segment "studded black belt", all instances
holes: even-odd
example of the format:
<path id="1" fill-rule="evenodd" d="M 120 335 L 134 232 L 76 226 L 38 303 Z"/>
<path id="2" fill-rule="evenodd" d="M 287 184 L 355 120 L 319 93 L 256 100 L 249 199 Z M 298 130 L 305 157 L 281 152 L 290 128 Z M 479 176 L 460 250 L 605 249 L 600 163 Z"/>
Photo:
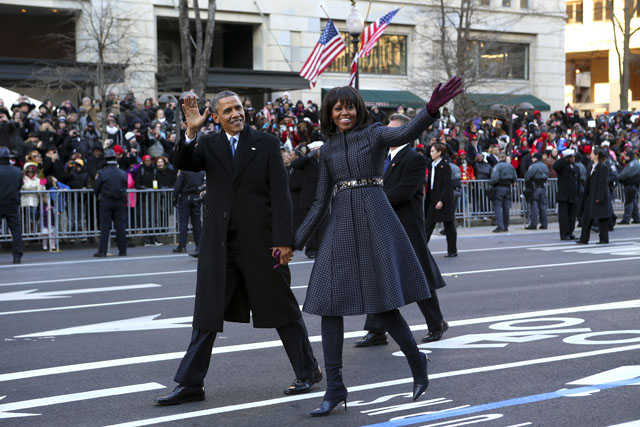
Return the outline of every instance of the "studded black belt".
<path id="1" fill-rule="evenodd" d="M 360 178 L 356 179 L 344 180 L 337 182 L 334 187 L 334 193 L 347 188 L 354 188 L 372 186 L 383 186 L 383 178 L 379 177 L 373 177 L 371 178 Z"/>

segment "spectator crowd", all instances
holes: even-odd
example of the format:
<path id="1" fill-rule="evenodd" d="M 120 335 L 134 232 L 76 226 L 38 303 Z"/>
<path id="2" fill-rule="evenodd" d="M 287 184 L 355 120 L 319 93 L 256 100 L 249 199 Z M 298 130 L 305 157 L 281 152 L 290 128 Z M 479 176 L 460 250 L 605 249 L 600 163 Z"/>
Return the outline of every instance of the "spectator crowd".
<path id="1" fill-rule="evenodd" d="M 129 189 L 173 189 L 178 173 L 172 163 L 173 148 L 184 125 L 176 124 L 179 107 L 176 102 L 159 103 L 154 97 L 139 102 L 131 91 L 121 100 L 112 92 L 102 112 L 96 100 L 84 97 L 79 106 L 67 100 L 58 105 L 47 99 L 39 106 L 34 105 L 25 97 L 21 97 L 11 106 L 0 100 L 0 146 L 8 148 L 12 154 L 12 163 L 23 171 L 23 190 L 39 190 L 90 189 L 98 171 L 105 165 L 104 150 L 115 150 L 118 166 L 127 172 Z M 584 186 L 591 166 L 590 153 L 597 147 L 604 149 L 610 174 L 609 184 L 612 188 L 619 183 L 636 188 L 634 196 L 637 211 L 637 187 L 640 182 L 640 173 L 620 174 L 628 165 L 637 161 L 640 144 L 640 117 L 637 112 L 621 112 L 594 116 L 588 111 L 581 113 L 567 105 L 564 111 L 555 111 L 544 121 L 539 111 L 520 113 L 511 124 L 494 117 L 476 117 L 466 126 L 444 107 L 439 119 L 412 144 L 414 150 L 429 158 L 430 147 L 437 142 L 444 144 L 446 151 L 443 156 L 451 165 L 454 190 L 459 198 L 462 181 L 489 180 L 496 165 L 502 160 L 510 165 L 518 178 L 525 178 L 530 167 L 538 160 L 548 168 L 550 179 L 558 176 L 553 166 L 568 150 L 574 153 L 580 172 L 580 186 Z M 248 98 L 243 101 L 247 126 L 276 136 L 281 142 L 283 160 L 290 173 L 295 218 L 299 221 L 309 209 L 316 181 L 312 168 L 317 168 L 317 143 L 325 139 L 320 131 L 318 105 L 312 101 L 293 100 L 286 93 L 256 109 Z M 27 194 L 22 196 L 21 205 L 38 224 L 42 233 L 48 233 L 50 228 L 44 219 L 37 220 L 38 212 L 51 208 L 49 201 Z M 210 116 L 201 129 L 201 133 L 221 132 L 219 127 Z M 374 106 L 370 111 L 373 121 L 386 124 L 386 114 Z M 412 117 L 415 113 L 414 109 L 400 106 L 394 111 Z M 635 210 L 630 218 L 625 217 L 624 222 L 640 221 Z M 135 195 L 128 203 L 129 209 L 136 209 Z M 476 196 L 471 196 L 472 210 L 479 203 Z M 202 112 L 212 104 L 208 99 L 202 107 Z M 316 157 L 316 162 L 296 161 Z M 145 242 L 151 244 L 158 242 L 151 238 Z"/>

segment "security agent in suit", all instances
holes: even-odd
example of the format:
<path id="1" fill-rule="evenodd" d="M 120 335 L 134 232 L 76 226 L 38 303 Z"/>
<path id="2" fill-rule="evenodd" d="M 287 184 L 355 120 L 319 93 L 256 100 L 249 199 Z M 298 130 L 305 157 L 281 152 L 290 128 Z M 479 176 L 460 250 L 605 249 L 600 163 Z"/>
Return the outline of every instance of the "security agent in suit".
<path id="1" fill-rule="evenodd" d="M 423 300 L 417 303 L 424 316 L 430 332 L 423 338 L 421 342 L 430 342 L 439 340 L 448 328 L 448 324 L 445 320 L 440 308 L 436 290 L 446 285 L 440 273 L 439 269 L 428 248 L 425 232 L 423 202 L 425 181 L 426 163 L 424 157 L 412 149 L 408 143 L 402 146 L 391 148 L 385 161 L 384 176 L 384 190 L 393 208 L 408 236 L 424 271 L 431 294 L 431 298 Z M 368 332 L 360 341 L 356 342 L 355 347 L 365 347 L 388 344 L 386 332 L 373 315 L 367 315 L 364 327 Z M 393 114 L 390 118 L 389 127 L 399 127 L 409 122 L 410 118 L 402 114 Z"/>
<path id="2" fill-rule="evenodd" d="M 302 172 L 302 178 L 301 189 L 298 202 L 303 214 L 303 220 L 310 210 L 314 200 L 319 177 L 319 160 L 320 150 L 323 144 L 323 141 L 314 141 L 306 147 L 311 151 L 291 162 L 291 168 Z M 316 256 L 326 224 L 324 220 L 310 237 L 305 246 L 305 254 L 312 259 Z"/>
<path id="3" fill-rule="evenodd" d="M 517 175 L 513 166 L 506 161 L 506 155 L 503 151 L 498 154 L 499 162 L 492 169 L 489 184 L 496 188 L 496 199 L 492 201 L 497 225 L 493 232 L 504 232 L 508 231 L 509 221 L 509 211 L 511 204 L 511 185 L 516 181 Z"/>
<path id="4" fill-rule="evenodd" d="M 215 96 L 212 103 L 214 120 L 221 125 L 223 131 L 217 134 L 196 135 L 208 116 L 208 108 L 201 116 L 194 97 L 185 97 L 183 108 L 187 125 L 184 142 L 178 143 L 175 159 L 176 167 L 182 170 L 206 171 L 207 193 L 204 209 L 204 226 L 199 257 L 193 327 L 191 341 L 174 379 L 179 384 L 170 395 L 155 399 L 158 405 L 170 405 L 204 399 L 204 378 L 208 370 L 212 349 L 217 332 L 222 332 L 224 320 L 248 323 L 252 317 L 254 328 L 276 328 L 297 378 L 284 394 L 305 393 L 323 377 L 314 356 L 298 303 L 290 288 L 290 272 L 287 265 L 293 255 L 292 209 L 286 173 L 282 160 L 279 141 L 271 135 L 255 131 L 245 124 L 244 109 L 237 94 L 225 90 Z"/>
<path id="5" fill-rule="evenodd" d="M 12 236 L 13 256 L 13 264 L 20 264 L 23 253 L 22 231 L 21 227 L 20 208 L 20 191 L 23 181 L 20 169 L 10 164 L 11 155 L 9 149 L 5 147 L 0 147 L 0 223 L 4 217 L 9 227 Z"/>
<path id="6" fill-rule="evenodd" d="M 620 183 L 624 185 L 624 213 L 622 221 L 618 224 L 629 224 L 632 219 L 634 223 L 640 223 L 640 215 L 638 207 L 638 188 L 640 184 L 640 162 L 637 160 L 633 150 L 629 150 L 625 153 L 624 153 L 626 164 L 619 176 Z"/>
<path id="7" fill-rule="evenodd" d="M 584 208 L 583 215 L 583 222 L 580 239 L 575 242 L 579 244 L 588 244 L 591 228 L 595 221 L 599 227 L 599 244 L 605 244 L 609 243 L 608 230 L 608 222 L 610 218 L 609 207 L 609 190 L 608 179 L 609 171 L 606 165 L 606 155 L 601 148 L 597 147 L 589 154 L 593 164 L 589 173 L 583 197 Z"/>
<path id="8" fill-rule="evenodd" d="M 196 247 L 196 252 L 191 255 L 198 258 L 202 231 L 201 211 L 202 201 L 200 194 L 203 190 L 205 175 L 204 171 L 197 172 L 185 171 L 179 170 L 174 189 L 173 197 L 174 205 L 178 205 L 179 235 L 179 244 L 172 252 L 177 253 L 186 252 L 187 239 L 189 219 L 191 219 L 193 234 Z"/>
<path id="9" fill-rule="evenodd" d="M 100 238 L 98 251 L 93 255 L 96 257 L 106 257 L 108 243 L 112 222 L 114 223 L 116 232 L 116 239 L 119 251 L 119 256 L 127 256 L 126 226 L 127 218 L 126 200 L 127 180 L 127 174 L 118 167 L 115 152 L 111 149 L 105 150 L 106 166 L 99 170 L 96 175 L 93 190 L 95 195 L 99 200 L 100 226 Z"/>
<path id="10" fill-rule="evenodd" d="M 446 257 L 457 257 L 457 233 L 455 225 L 455 202 L 452 181 L 452 170 L 447 161 L 442 157 L 446 151 L 446 147 L 442 144 L 436 143 L 431 146 L 430 152 L 431 158 L 431 162 L 427 162 L 429 170 L 427 181 L 424 205 L 426 220 L 425 226 L 426 232 L 426 239 L 428 243 L 437 222 L 442 222 L 445 232 L 447 243 L 447 253 Z"/>
<path id="11" fill-rule="evenodd" d="M 539 212 L 541 225 L 539 229 L 547 229 L 548 224 L 547 213 L 547 196 L 545 186 L 549 176 L 549 169 L 547 165 L 542 162 L 542 155 L 539 153 L 535 153 L 532 158 L 532 164 L 525 174 L 524 180 L 526 185 L 531 187 L 533 191 L 529 208 L 530 210 L 530 225 L 524 228 L 531 230 L 536 230 L 538 222 L 538 214 Z"/>
<path id="12" fill-rule="evenodd" d="M 561 240 L 575 240 L 574 232 L 579 200 L 580 186 L 579 188 L 580 171 L 575 161 L 575 153 L 573 149 L 567 149 L 563 151 L 563 156 L 555 162 L 552 166 L 558 175 L 558 189 L 556 198 L 558 203 L 558 216 L 560 236 Z"/>

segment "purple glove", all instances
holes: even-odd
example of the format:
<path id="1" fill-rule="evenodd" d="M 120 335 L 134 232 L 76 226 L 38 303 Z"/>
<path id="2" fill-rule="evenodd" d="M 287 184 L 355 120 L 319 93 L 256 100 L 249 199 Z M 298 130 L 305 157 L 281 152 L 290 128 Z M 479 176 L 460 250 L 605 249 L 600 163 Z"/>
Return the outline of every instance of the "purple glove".
<path id="1" fill-rule="evenodd" d="M 440 83 L 435 87 L 427 107 L 428 113 L 433 117 L 437 115 L 440 108 L 457 95 L 463 92 L 462 85 L 462 80 L 460 77 L 454 76 L 445 83 L 444 86 Z"/>
<path id="2" fill-rule="evenodd" d="M 281 253 L 279 249 L 276 249 L 275 254 L 274 252 L 273 257 L 276 262 L 276 263 L 273 267 L 274 269 L 280 267 L 280 257 Z"/>

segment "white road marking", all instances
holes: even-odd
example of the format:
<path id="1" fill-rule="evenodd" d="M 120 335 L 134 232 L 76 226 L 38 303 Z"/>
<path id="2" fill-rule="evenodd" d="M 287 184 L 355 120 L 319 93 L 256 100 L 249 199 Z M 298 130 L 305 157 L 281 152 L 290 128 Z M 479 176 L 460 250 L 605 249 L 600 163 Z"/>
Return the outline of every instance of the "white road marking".
<path id="1" fill-rule="evenodd" d="M 591 386 L 628 380 L 636 378 L 640 378 L 640 365 L 631 365 L 629 366 L 622 366 L 583 378 L 567 383 L 569 385 L 574 385 Z"/>
<path id="2" fill-rule="evenodd" d="M 39 290 L 37 289 L 26 290 L 6 293 L 0 293 L 0 302 L 12 301 L 35 300 L 51 299 L 64 298 L 68 298 L 72 295 L 80 294 L 106 292 L 139 289 L 155 287 L 160 287 L 163 285 L 155 284 L 139 284 L 137 285 L 116 286 L 110 287 L 92 288 L 43 292 L 36 292 Z"/>
<path id="3" fill-rule="evenodd" d="M 153 320 L 162 314 L 155 314 L 146 316 L 107 322 L 85 325 L 74 327 L 16 336 L 13 338 L 30 338 L 39 337 L 62 336 L 81 334 L 113 332 L 136 331 L 161 329 L 184 328 L 191 327 L 193 316 Z"/>
<path id="4" fill-rule="evenodd" d="M 612 425 L 608 427 L 640 427 L 640 420 L 636 420 L 628 422 L 627 422 L 620 424 Z"/>
<path id="5" fill-rule="evenodd" d="M 149 425 L 212 415 L 269 406 L 296 401 L 319 398 L 323 396 L 325 392 L 317 392 L 308 394 L 266 400 L 233 405 L 159 417 L 145 419 L 107 426 L 111 427 L 133 427 Z M 447 372 L 433 374 L 429 375 L 430 380 L 460 376 L 487 372 L 557 362 L 629 351 L 640 350 L 640 345 L 627 346 L 611 348 L 542 358 L 525 360 Z M 348 387 L 349 392 L 363 391 L 412 383 L 413 377 Z"/>
<path id="6" fill-rule="evenodd" d="M 132 257 L 129 256 L 125 257 L 111 257 L 96 259 L 85 259 L 66 261 L 58 261 L 35 263 L 25 263 L 16 265 L 14 264 L 4 265 L 0 266 L 0 269 L 15 268 L 21 268 L 25 267 L 28 268 L 46 266 L 57 266 L 71 264 L 101 263 L 106 262 L 122 262 L 169 258 L 184 257 L 188 257 L 188 254 L 177 254 L 175 255 L 156 255 Z"/>
<path id="7" fill-rule="evenodd" d="M 3 412 L 21 410 L 72 402 L 99 398 L 161 389 L 167 388 L 159 383 L 149 383 L 103 389 L 85 392 L 62 395 L 48 397 L 8 403 L 0 404 L 0 418 L 5 418 L 5 416 L 13 418 L 19 414 L 5 414 Z"/>
<path id="8" fill-rule="evenodd" d="M 185 351 L 165 353 L 76 364 L 54 367 L 0 374 L 0 382 L 17 380 L 98 369 L 179 359 L 183 358 Z M 491 316 L 471 319 L 448 321 L 450 327 L 500 322 L 510 320 L 571 313 L 640 308 L 640 299 L 592 305 L 571 307 L 530 312 Z M 213 348 L 212 354 L 220 354 L 279 347 L 283 343 L 279 340 L 218 347 Z M 360 338 L 365 331 L 353 331 L 344 333 L 345 338 Z M 428 329 L 425 324 L 410 326 L 411 331 L 419 331 Z M 321 342 L 321 336 L 309 336 L 310 342 Z M 428 348 L 428 344 L 421 344 L 420 348 Z"/>
<path id="9" fill-rule="evenodd" d="M 119 305 L 136 304 L 136 303 L 161 301 L 181 299 L 194 298 L 196 295 L 187 295 L 183 296 L 167 297 L 120 301 L 103 303 L 69 306 L 55 307 L 51 307 L 35 309 L 18 310 L 5 312 L 0 312 L 0 316 L 5 315 L 23 314 L 40 312 L 55 311 L 89 308 L 101 307 Z"/>

